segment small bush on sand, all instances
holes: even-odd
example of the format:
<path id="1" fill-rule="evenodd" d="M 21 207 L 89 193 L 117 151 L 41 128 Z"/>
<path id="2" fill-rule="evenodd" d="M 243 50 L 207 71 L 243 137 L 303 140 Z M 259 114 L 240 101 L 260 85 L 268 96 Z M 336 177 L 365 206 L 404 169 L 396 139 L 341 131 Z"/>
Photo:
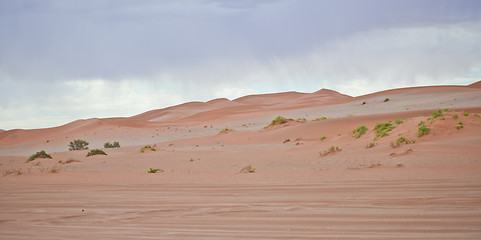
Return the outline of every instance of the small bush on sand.
<path id="1" fill-rule="evenodd" d="M 395 121 L 397 125 L 398 123 L 398 125 L 403 123 L 404 121 L 400 119 L 396 119 Z"/>
<path id="2" fill-rule="evenodd" d="M 326 139 L 326 136 L 322 136 L 320 139 L 321 142 L 323 140 Z"/>
<path id="3" fill-rule="evenodd" d="M 464 112 L 464 116 L 467 116 L 465 117 L 469 116 L 469 112 L 465 111 L 467 112 Z"/>
<path id="4" fill-rule="evenodd" d="M 474 116 L 480 118 L 481 116 L 479 114 L 475 113 Z"/>
<path id="5" fill-rule="evenodd" d="M 240 173 L 255 173 L 256 169 L 257 168 L 253 168 L 252 165 L 247 165 L 249 166 L 246 166 L 240 170 Z"/>
<path id="6" fill-rule="evenodd" d="M 320 156 L 324 156 L 329 154 L 332 153 L 340 151 L 342 151 L 342 149 L 337 146 L 332 146 L 330 147 L 326 150 L 322 152 L 319 152 Z"/>
<path id="7" fill-rule="evenodd" d="M 104 144 L 104 148 L 119 148 L 120 146 L 119 142 L 114 142 L 113 144 L 109 142 L 107 142 Z"/>
<path id="8" fill-rule="evenodd" d="M 103 150 L 97 149 L 93 149 L 85 156 L 89 157 L 90 156 L 97 155 L 101 154 L 99 155 L 107 155 Z"/>
<path id="9" fill-rule="evenodd" d="M 150 149 L 152 151 L 156 151 L 156 149 L 149 145 L 147 145 L 143 147 L 140 149 L 140 152 L 144 153 L 146 149 Z"/>
<path id="10" fill-rule="evenodd" d="M 458 122 L 460 123 L 456 126 L 456 130 L 457 128 L 458 130 L 462 128 L 464 128 L 463 123 L 462 122 Z"/>
<path id="11" fill-rule="evenodd" d="M 148 173 L 155 173 L 159 171 L 161 172 L 165 172 L 163 170 L 154 168 L 150 168 L 148 171 Z"/>
<path id="12" fill-rule="evenodd" d="M 430 129 L 431 128 L 426 127 L 423 123 L 418 129 L 418 137 L 420 137 L 424 135 L 427 135 L 429 133 Z"/>
<path id="13" fill-rule="evenodd" d="M 287 123 L 287 119 L 281 116 L 276 117 L 273 121 L 272 119 L 271 123 L 267 126 L 266 127 L 266 128 L 272 126 L 279 125 Z"/>
<path id="14" fill-rule="evenodd" d="M 433 118 L 436 118 L 440 116 L 443 116 L 442 110 L 439 110 L 432 113 Z"/>
<path id="15" fill-rule="evenodd" d="M 366 145 L 366 149 L 368 149 L 373 147 L 377 144 L 373 142 L 372 142 Z"/>
<path id="16" fill-rule="evenodd" d="M 223 129 L 218 133 L 227 133 L 231 131 L 232 131 L 232 129 L 226 128 L 224 129 Z"/>
<path id="17" fill-rule="evenodd" d="M 444 112 L 450 112 L 452 111 L 447 108 L 446 109 L 445 107 Z"/>
<path id="18" fill-rule="evenodd" d="M 400 146 L 402 143 L 407 144 L 415 143 L 415 140 L 410 140 L 402 136 L 400 137 L 395 141 L 397 142 L 391 142 L 391 146 L 394 148 Z"/>
<path id="19" fill-rule="evenodd" d="M 356 129 L 355 129 L 352 131 L 353 135 L 353 137 L 359 138 L 364 134 L 365 134 L 368 129 L 366 126 L 362 125 L 360 126 Z"/>
<path id="20" fill-rule="evenodd" d="M 454 114 L 453 117 L 454 119 L 458 119 L 459 118 L 458 114 Z"/>
<path id="21" fill-rule="evenodd" d="M 81 139 L 77 140 L 73 140 L 75 141 L 69 143 L 69 149 L 70 151 L 77 150 L 81 150 L 88 149 L 88 147 L 89 143 L 83 140 L 79 140 Z"/>
<path id="22" fill-rule="evenodd" d="M 41 151 L 36 153 L 30 156 L 30 157 L 27 161 L 27 162 L 35 160 L 37 158 L 48 158 L 52 159 L 52 157 L 43 150 Z"/>
<path id="23" fill-rule="evenodd" d="M 374 139 L 375 141 L 378 137 L 382 137 L 390 135 L 387 133 L 395 128 L 396 127 L 392 125 L 392 121 L 388 121 L 388 122 L 381 123 L 377 123 L 375 127 L 374 128 L 376 132 L 376 136 Z"/>
<path id="24" fill-rule="evenodd" d="M 326 120 L 329 118 L 325 117 L 318 117 L 318 118 L 311 120 L 314 121 Z"/>

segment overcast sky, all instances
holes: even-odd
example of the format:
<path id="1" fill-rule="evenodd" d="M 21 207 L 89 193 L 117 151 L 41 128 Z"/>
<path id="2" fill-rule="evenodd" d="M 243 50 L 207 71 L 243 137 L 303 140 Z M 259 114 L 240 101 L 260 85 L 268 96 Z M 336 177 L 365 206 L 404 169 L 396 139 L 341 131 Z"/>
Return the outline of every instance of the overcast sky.
<path id="1" fill-rule="evenodd" d="M 0 129 L 54 127 L 82 118 L 128 116 L 189 101 L 204 101 L 221 97 L 232 99 L 248 94 L 287 91 L 314 92 L 324 87 L 354 96 L 397 87 L 443 84 L 469 84 L 481 79 L 481 0 L 444 0 L 333 0 L 329 1 L 315 0 L 171 0 L 83 0 L 0 0 Z"/>

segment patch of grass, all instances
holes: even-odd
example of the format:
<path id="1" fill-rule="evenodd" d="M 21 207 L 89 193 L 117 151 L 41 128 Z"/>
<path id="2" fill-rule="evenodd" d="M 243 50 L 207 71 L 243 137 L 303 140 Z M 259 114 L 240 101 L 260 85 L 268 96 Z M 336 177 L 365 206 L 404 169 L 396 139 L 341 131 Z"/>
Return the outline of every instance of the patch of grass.
<path id="1" fill-rule="evenodd" d="M 287 123 L 287 119 L 281 116 L 276 117 L 273 121 L 272 119 L 271 123 L 267 126 L 265 128 L 272 126 L 279 125 Z"/>
<path id="2" fill-rule="evenodd" d="M 400 137 L 395 141 L 397 142 L 391 142 L 391 146 L 394 148 L 399 146 L 404 143 L 404 144 L 408 144 L 415 143 L 415 140 L 410 140 L 402 136 Z"/>
<path id="3" fill-rule="evenodd" d="M 339 133 L 335 135 L 340 136 L 343 134 Z"/>
<path id="4" fill-rule="evenodd" d="M 252 165 L 248 165 L 241 169 L 239 173 L 255 173 L 256 169 L 257 168 L 252 167 Z"/>
<path id="5" fill-rule="evenodd" d="M 305 118 L 297 118 L 297 121 L 307 121 L 307 119 Z"/>
<path id="6" fill-rule="evenodd" d="M 329 118 L 325 117 L 318 117 L 318 118 L 311 120 L 314 121 L 326 120 Z"/>
<path id="7" fill-rule="evenodd" d="M 364 134 L 365 134 L 368 129 L 366 126 L 362 125 L 352 131 L 353 135 L 353 137 L 359 138 Z"/>
<path id="8" fill-rule="evenodd" d="M 456 130 L 457 128 L 458 130 L 462 128 L 464 128 L 463 123 L 462 122 L 458 122 L 460 123 L 456 126 Z"/>
<path id="9" fill-rule="evenodd" d="M 388 122 L 381 123 L 377 123 L 374 129 L 376 132 L 376 136 L 374 139 L 375 141 L 378 137 L 382 137 L 390 135 L 387 133 L 395 128 L 396 127 L 392 125 L 392 121 L 388 121 Z"/>
<path id="10" fill-rule="evenodd" d="M 458 119 L 459 118 L 458 114 L 454 114 L 453 117 L 454 119 Z"/>
<path id="11" fill-rule="evenodd" d="M 27 161 L 27 162 L 35 160 L 37 158 L 48 158 L 52 159 L 52 157 L 43 150 L 41 151 L 36 153 L 30 156 L 30 157 Z"/>
<path id="12" fill-rule="evenodd" d="M 440 117 L 442 118 L 438 118 L 441 120 L 445 120 L 445 117 Z"/>
<path id="13" fill-rule="evenodd" d="M 432 113 L 433 118 L 436 118 L 440 116 L 443 116 L 442 110 L 439 110 Z"/>
<path id="14" fill-rule="evenodd" d="M 231 131 L 232 131 L 232 129 L 226 128 L 224 129 L 223 129 L 218 133 L 227 133 Z"/>
<path id="15" fill-rule="evenodd" d="M 324 152 L 319 152 L 320 156 L 324 156 L 329 154 L 332 153 L 340 151 L 342 151 L 342 149 L 337 146 L 332 146 L 330 147 L 326 150 L 322 151 Z"/>
<path id="16" fill-rule="evenodd" d="M 322 136 L 321 138 L 320 136 L 320 141 L 322 141 L 327 138 L 326 136 Z"/>
<path id="17" fill-rule="evenodd" d="M 447 108 L 446 109 L 445 107 L 444 112 L 450 112 L 452 111 Z"/>
<path id="18" fill-rule="evenodd" d="M 148 171 L 148 173 L 157 173 L 158 171 L 163 172 L 165 172 L 163 170 L 156 168 L 150 168 Z"/>
<path id="19" fill-rule="evenodd" d="M 114 142 L 113 144 L 109 142 L 107 142 L 104 144 L 104 148 L 119 148 L 120 146 L 119 142 Z"/>
<path id="20" fill-rule="evenodd" d="M 418 126 L 420 126 L 424 124 L 424 121 L 420 121 L 418 124 Z"/>
<path id="21" fill-rule="evenodd" d="M 140 149 L 140 152 L 144 153 L 146 149 L 150 149 L 152 151 L 156 151 L 156 149 L 149 145 L 147 145 L 143 147 Z"/>
<path id="22" fill-rule="evenodd" d="M 86 157 L 87 155 L 87 157 L 95 155 L 107 155 L 103 150 L 97 149 L 93 149 L 88 153 L 87 153 Z"/>
<path id="23" fill-rule="evenodd" d="M 467 116 L 465 117 L 469 116 L 469 112 L 465 111 L 467 112 L 464 112 L 464 116 Z"/>
<path id="24" fill-rule="evenodd" d="M 378 144 L 375 144 L 377 143 L 372 142 L 366 145 L 366 149 L 368 149 L 373 147 Z"/>
<path id="25" fill-rule="evenodd" d="M 418 129 L 418 137 L 422 137 L 423 135 L 427 135 L 429 133 L 430 129 L 431 128 L 426 127 L 423 123 Z"/>
<path id="26" fill-rule="evenodd" d="M 479 114 L 475 113 L 474 116 L 480 118 L 481 116 Z"/>
<path id="27" fill-rule="evenodd" d="M 84 150 L 88 149 L 88 147 L 89 143 L 84 140 L 83 140 L 77 139 L 79 140 L 74 140 L 74 141 L 69 143 L 69 151 L 78 150 Z"/>
<path id="28" fill-rule="evenodd" d="M 397 125 L 398 123 L 398 125 L 404 123 L 404 121 L 400 119 L 396 119 L 395 121 Z"/>
<path id="29" fill-rule="evenodd" d="M 62 164 L 67 164 L 75 162 L 81 162 L 81 161 L 70 158 L 70 159 L 67 160 L 62 162 Z"/>

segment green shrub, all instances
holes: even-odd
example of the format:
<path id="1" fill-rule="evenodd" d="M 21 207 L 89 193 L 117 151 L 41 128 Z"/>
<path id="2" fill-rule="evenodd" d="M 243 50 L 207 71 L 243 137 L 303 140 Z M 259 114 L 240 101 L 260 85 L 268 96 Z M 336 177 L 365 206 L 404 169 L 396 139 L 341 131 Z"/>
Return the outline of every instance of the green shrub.
<path id="1" fill-rule="evenodd" d="M 140 152 L 144 153 L 145 149 L 150 149 L 151 151 L 155 151 L 157 150 L 149 145 L 147 145 L 143 147 L 140 149 Z"/>
<path id="2" fill-rule="evenodd" d="M 418 137 L 420 137 L 424 135 L 427 135 L 429 133 L 430 129 L 423 124 L 418 128 Z"/>
<path id="3" fill-rule="evenodd" d="M 480 115 L 476 113 L 475 112 L 474 116 L 480 118 Z"/>
<path id="4" fill-rule="evenodd" d="M 52 159 L 52 157 L 43 150 L 41 151 L 36 153 L 30 156 L 30 158 L 26 161 L 29 162 L 27 161 L 32 161 L 37 158 L 48 158 Z"/>
<path id="5" fill-rule="evenodd" d="M 442 110 L 439 110 L 432 113 L 433 118 L 440 117 L 438 116 L 443 116 Z"/>
<path id="6" fill-rule="evenodd" d="M 400 119 L 396 119 L 395 121 L 397 125 L 398 123 L 398 125 L 403 123 L 404 121 Z"/>
<path id="7" fill-rule="evenodd" d="M 402 136 L 400 137 L 395 141 L 397 142 L 391 142 L 391 146 L 394 148 L 399 146 L 403 143 L 407 144 L 414 143 L 415 143 L 415 140 L 410 140 Z"/>
<path id="8" fill-rule="evenodd" d="M 276 117 L 273 121 L 272 119 L 271 123 L 267 126 L 265 128 L 272 126 L 279 125 L 287 123 L 287 119 L 281 116 Z"/>
<path id="9" fill-rule="evenodd" d="M 69 143 L 69 149 L 70 151 L 77 150 L 83 150 L 88 149 L 88 147 L 89 143 L 83 140 L 79 140 L 81 139 L 77 140 L 73 140 L 75 141 Z"/>
<path id="10" fill-rule="evenodd" d="M 321 142 L 323 140 L 326 139 L 326 136 L 322 136 L 320 139 Z"/>
<path id="11" fill-rule="evenodd" d="M 352 131 L 353 135 L 353 137 L 359 138 L 364 134 L 365 134 L 368 129 L 366 126 L 362 125 L 360 126 L 356 129 L 355 129 Z"/>
<path id="12" fill-rule="evenodd" d="M 326 120 L 329 118 L 326 117 L 319 117 L 313 120 L 312 121 Z"/>
<path id="13" fill-rule="evenodd" d="M 366 145 L 367 150 L 368 149 L 373 147 L 377 144 L 373 142 L 372 142 Z"/>
<path id="14" fill-rule="evenodd" d="M 103 155 L 107 155 L 103 150 L 97 149 L 93 149 L 88 153 L 87 153 L 86 157 L 87 155 L 87 157 L 100 154 Z"/>
<path id="15" fill-rule="evenodd" d="M 157 169 L 151 168 L 148 170 L 148 173 L 155 173 L 159 171 L 161 169 Z"/>
<path id="16" fill-rule="evenodd" d="M 445 107 L 444 112 L 450 112 L 452 111 L 447 108 L 446 109 Z"/>
<path id="17" fill-rule="evenodd" d="M 226 128 L 224 129 L 223 129 L 218 133 L 226 133 L 232 131 L 232 129 Z"/>
<path id="18" fill-rule="evenodd" d="M 297 118 L 297 121 L 307 121 L 307 119 L 305 118 Z"/>
<path id="19" fill-rule="evenodd" d="M 249 166 L 246 166 L 240 170 L 240 173 L 255 173 L 256 169 L 257 168 L 252 167 L 252 165 L 247 165 Z"/>
<path id="20" fill-rule="evenodd" d="M 464 116 L 467 116 L 465 117 L 469 116 L 469 112 L 465 111 L 467 112 L 464 112 Z"/>
<path id="21" fill-rule="evenodd" d="M 453 117 L 454 119 L 458 119 L 459 118 L 458 114 L 454 114 Z"/>
<path id="22" fill-rule="evenodd" d="M 464 128 L 463 123 L 461 122 L 458 123 L 460 124 L 455 127 L 458 129 L 458 130 L 462 128 Z"/>
<path id="23" fill-rule="evenodd" d="M 326 150 L 322 152 L 319 152 L 320 156 L 324 156 L 329 154 L 332 153 L 339 151 L 342 151 L 342 149 L 337 146 L 332 146 L 330 147 Z"/>
<path id="24" fill-rule="evenodd" d="M 395 128 L 396 127 L 392 125 L 392 121 L 388 121 L 388 122 L 381 123 L 377 123 L 374 129 L 375 129 L 376 133 L 376 137 L 374 139 L 375 141 L 378 137 L 382 137 L 390 135 L 387 133 Z"/>
<path id="25" fill-rule="evenodd" d="M 112 144 L 109 142 L 107 142 L 104 144 L 104 148 L 119 148 L 120 146 L 119 142 L 115 142 Z"/>

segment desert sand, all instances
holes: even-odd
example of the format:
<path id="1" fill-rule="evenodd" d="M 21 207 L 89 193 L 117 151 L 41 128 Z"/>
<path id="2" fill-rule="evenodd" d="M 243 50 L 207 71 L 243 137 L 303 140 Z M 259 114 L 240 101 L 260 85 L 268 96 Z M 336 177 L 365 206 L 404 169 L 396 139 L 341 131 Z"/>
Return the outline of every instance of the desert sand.
<path id="1" fill-rule="evenodd" d="M 433 86 L 396 89 L 355 97 L 325 89 L 312 93 L 291 92 L 245 96 L 234 100 L 216 99 L 206 102 L 192 102 L 140 114 L 133 117 L 78 120 L 58 127 L 44 129 L 0 131 L 0 239 L 481 239 L 481 94 L 481 81 L 467 86 Z M 88 141 L 90 149 L 103 149 L 108 155 L 85 156 L 89 150 L 68 151 L 68 143 L 76 139 Z M 375 125 L 389 122 L 393 129 L 377 137 Z M 29 156 L 43 149 L 53 157 L 27 161 Z M 119 141 L 121 148 L 103 148 L 105 142 Z M 366 132 L 357 138 L 353 130 L 366 125 Z M 269 125 L 277 116 L 285 117 L 285 123 Z M 430 131 L 420 137 L 418 130 L 423 124 Z M 160 169 L 155 173 L 147 173 L 150 168 Z M 146 145 L 156 149 L 140 151 Z M 255 168 L 250 172 L 242 169 L 248 166 Z"/>

